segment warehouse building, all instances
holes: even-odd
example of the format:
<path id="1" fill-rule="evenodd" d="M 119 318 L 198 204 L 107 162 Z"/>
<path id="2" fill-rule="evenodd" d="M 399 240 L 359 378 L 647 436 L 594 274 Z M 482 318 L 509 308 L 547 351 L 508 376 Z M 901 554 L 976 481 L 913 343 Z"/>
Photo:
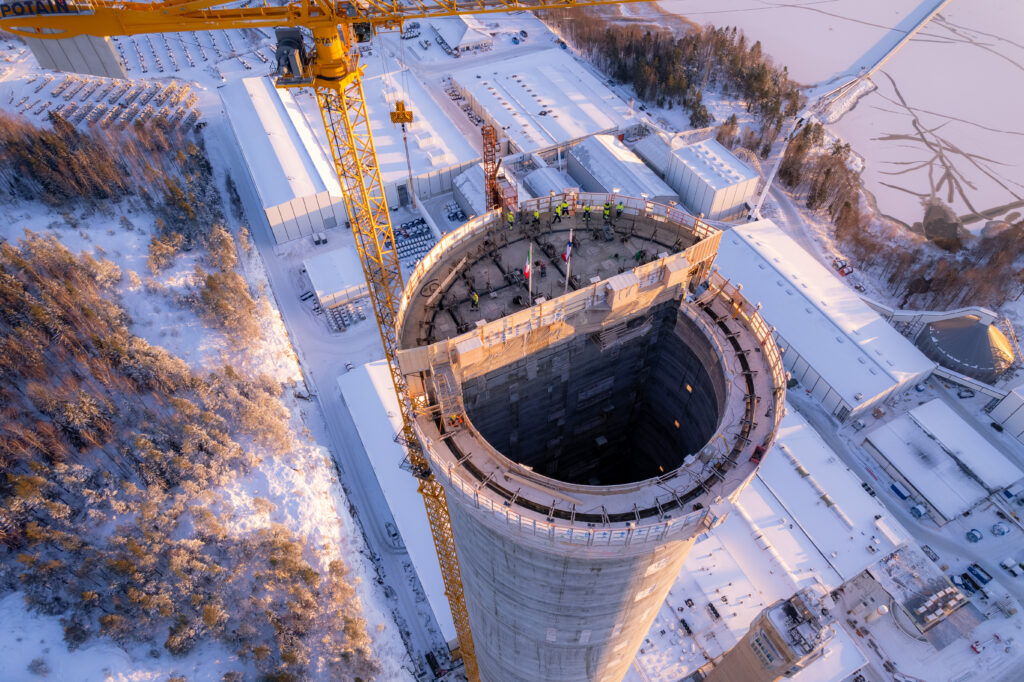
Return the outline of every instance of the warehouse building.
<path id="1" fill-rule="evenodd" d="M 991 495 L 1020 481 L 1024 473 L 939 398 L 915 408 L 869 433 L 863 443 L 865 448 L 888 474 L 909 492 L 914 501 L 925 505 L 937 523 L 942 524 L 972 509 Z"/>
<path id="2" fill-rule="evenodd" d="M 474 114 L 495 127 L 501 137 L 507 137 L 512 145 L 509 153 L 542 151 L 563 148 L 576 141 L 594 134 L 620 132 L 637 122 L 628 105 L 563 50 L 553 48 L 519 56 L 515 59 L 476 65 L 454 71 L 452 75 L 453 86 L 466 100 Z"/>
<path id="3" fill-rule="evenodd" d="M 478 163 L 470 166 L 453 180 L 453 189 L 454 197 L 459 207 L 467 217 L 481 215 L 487 211 L 484 187 L 485 179 L 482 165 Z"/>
<path id="4" fill-rule="evenodd" d="M 663 180 L 667 175 L 670 167 L 671 149 L 669 142 L 656 132 L 642 138 L 631 146 L 632 151 L 652 169 Z"/>
<path id="5" fill-rule="evenodd" d="M 1009 433 L 1020 442 L 1024 443 L 1024 383 L 1017 383 L 995 406 L 990 413 L 991 419 L 1003 427 L 1005 431 Z"/>
<path id="6" fill-rule="evenodd" d="M 109 37 L 97 37 L 84 34 L 55 40 L 20 37 L 30 49 L 41 67 L 51 70 L 125 79 L 129 77 L 113 43 Z"/>
<path id="7" fill-rule="evenodd" d="M 893 393 L 913 386 L 931 374 L 936 366 L 826 268 L 768 219 L 738 226 L 724 232 L 716 264 L 723 275 L 735 284 L 742 284 L 747 299 L 761 304 L 762 315 L 773 326 L 786 368 L 803 389 L 818 399 L 829 412 L 842 422 L 865 413 Z"/>
<path id="8" fill-rule="evenodd" d="M 484 26 L 474 18 L 465 16 L 456 16 L 452 17 L 443 17 L 432 20 L 430 24 L 439 45 L 451 52 L 456 53 L 468 52 L 477 49 L 488 49 L 493 47 L 493 38 L 484 30 Z"/>
<path id="9" fill-rule="evenodd" d="M 389 206 L 396 207 L 411 203 L 413 191 L 418 199 L 424 200 L 452 191 L 453 180 L 467 168 L 480 160 L 480 154 L 428 93 L 421 82 L 409 70 L 399 68 L 391 58 L 371 59 L 363 81 L 367 107 L 381 179 Z M 390 114 L 400 100 L 413 112 L 413 123 L 407 124 L 408 160 L 401 128 L 391 122 Z M 319 112 L 307 110 L 307 119 L 319 119 Z M 410 187 L 410 164 L 413 187 Z"/>
<path id="10" fill-rule="evenodd" d="M 324 151 L 290 90 L 277 89 L 269 78 L 249 78 L 230 81 L 220 88 L 221 98 L 232 130 L 248 170 L 248 174 L 274 238 L 280 244 L 344 224 L 348 221 L 343 197 L 332 162 Z"/>
<path id="11" fill-rule="evenodd" d="M 544 166 L 530 172 L 523 177 L 523 184 L 533 197 L 548 196 L 552 193 L 557 194 L 568 192 L 578 191 L 580 188 L 578 183 L 556 168 L 551 166 Z"/>
<path id="12" fill-rule="evenodd" d="M 745 212 L 747 202 L 756 192 L 759 175 L 743 163 L 730 151 L 713 138 L 670 150 L 666 180 L 680 196 L 685 206 L 693 213 L 714 220 L 728 220 Z"/>
<path id="13" fill-rule="evenodd" d="M 675 191 L 670 187 L 617 139 L 610 135 L 596 135 L 585 139 L 567 151 L 567 169 L 570 176 L 577 181 L 582 189 L 589 192 L 612 193 L 638 197 L 645 197 L 656 202 L 666 204 L 677 203 L 679 198 Z"/>
<path id="14" fill-rule="evenodd" d="M 368 289 L 364 278 L 361 264 L 356 251 L 352 246 L 317 254 L 304 260 L 303 264 L 318 301 L 325 311 L 368 295 Z"/>

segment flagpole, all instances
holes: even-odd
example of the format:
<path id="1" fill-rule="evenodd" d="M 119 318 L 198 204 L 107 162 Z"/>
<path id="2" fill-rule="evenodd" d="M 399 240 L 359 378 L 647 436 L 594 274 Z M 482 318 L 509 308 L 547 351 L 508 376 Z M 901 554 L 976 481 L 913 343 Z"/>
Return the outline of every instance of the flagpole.
<path id="1" fill-rule="evenodd" d="M 533 306 L 532 291 L 532 282 L 533 270 L 534 270 L 532 262 L 532 239 L 529 247 L 528 266 L 528 305 Z"/>
<path id="2" fill-rule="evenodd" d="M 568 289 L 570 273 L 571 263 L 571 246 L 573 234 L 573 229 L 571 226 L 569 237 L 568 255 L 566 259 L 566 273 L 564 289 L 563 293 L 567 293 Z"/>

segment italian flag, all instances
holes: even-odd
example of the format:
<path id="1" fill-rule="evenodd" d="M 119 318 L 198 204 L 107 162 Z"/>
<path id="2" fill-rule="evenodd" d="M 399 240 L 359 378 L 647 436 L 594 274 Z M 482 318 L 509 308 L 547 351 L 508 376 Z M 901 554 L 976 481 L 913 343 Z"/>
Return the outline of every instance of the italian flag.
<path id="1" fill-rule="evenodd" d="M 526 264 L 524 268 L 524 277 L 529 280 L 531 278 L 532 266 L 532 243 L 531 243 Z"/>

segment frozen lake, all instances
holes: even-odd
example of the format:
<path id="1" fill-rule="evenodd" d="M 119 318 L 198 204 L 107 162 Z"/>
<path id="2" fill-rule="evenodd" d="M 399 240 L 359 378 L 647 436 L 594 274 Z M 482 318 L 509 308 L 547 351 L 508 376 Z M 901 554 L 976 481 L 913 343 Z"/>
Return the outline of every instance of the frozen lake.
<path id="1" fill-rule="evenodd" d="M 871 78 L 877 87 L 831 127 L 865 159 L 864 182 L 883 213 L 908 224 L 921 220 L 923 199 L 938 196 L 966 220 L 968 229 L 979 230 L 989 218 L 1017 219 L 1024 211 L 1024 126 L 1018 113 L 1024 106 L 1024 4 L 1016 0 L 954 0 Z M 842 80 L 869 66 L 937 3 L 931 0 L 818 0 L 784 4 L 762 0 L 668 0 L 660 5 L 697 23 L 739 27 L 799 81 L 808 84 Z"/>

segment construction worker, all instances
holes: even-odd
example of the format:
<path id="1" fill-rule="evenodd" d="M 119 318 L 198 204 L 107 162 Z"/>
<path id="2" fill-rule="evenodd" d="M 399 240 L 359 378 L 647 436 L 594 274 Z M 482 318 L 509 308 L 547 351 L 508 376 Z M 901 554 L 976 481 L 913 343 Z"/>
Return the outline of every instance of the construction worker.
<path id="1" fill-rule="evenodd" d="M 606 223 L 610 220 L 611 206 L 610 202 L 605 202 L 603 209 L 603 218 Z"/>
<path id="2" fill-rule="evenodd" d="M 534 209 L 533 213 L 532 226 L 536 226 L 540 225 L 540 213 L 538 209 Z"/>
<path id="3" fill-rule="evenodd" d="M 511 230 L 513 227 L 515 219 L 514 213 L 510 209 L 507 213 L 507 217 L 508 227 Z"/>
<path id="4" fill-rule="evenodd" d="M 624 204 L 620 199 L 616 204 L 615 208 L 616 210 L 616 219 L 620 218 L 624 209 Z"/>
<path id="5" fill-rule="evenodd" d="M 473 310 L 479 309 L 479 296 L 474 290 L 471 294 L 471 302 Z"/>
<path id="6" fill-rule="evenodd" d="M 589 225 L 591 217 L 591 205 L 586 205 L 588 206 L 584 206 L 583 213 L 583 219 L 586 224 Z"/>

